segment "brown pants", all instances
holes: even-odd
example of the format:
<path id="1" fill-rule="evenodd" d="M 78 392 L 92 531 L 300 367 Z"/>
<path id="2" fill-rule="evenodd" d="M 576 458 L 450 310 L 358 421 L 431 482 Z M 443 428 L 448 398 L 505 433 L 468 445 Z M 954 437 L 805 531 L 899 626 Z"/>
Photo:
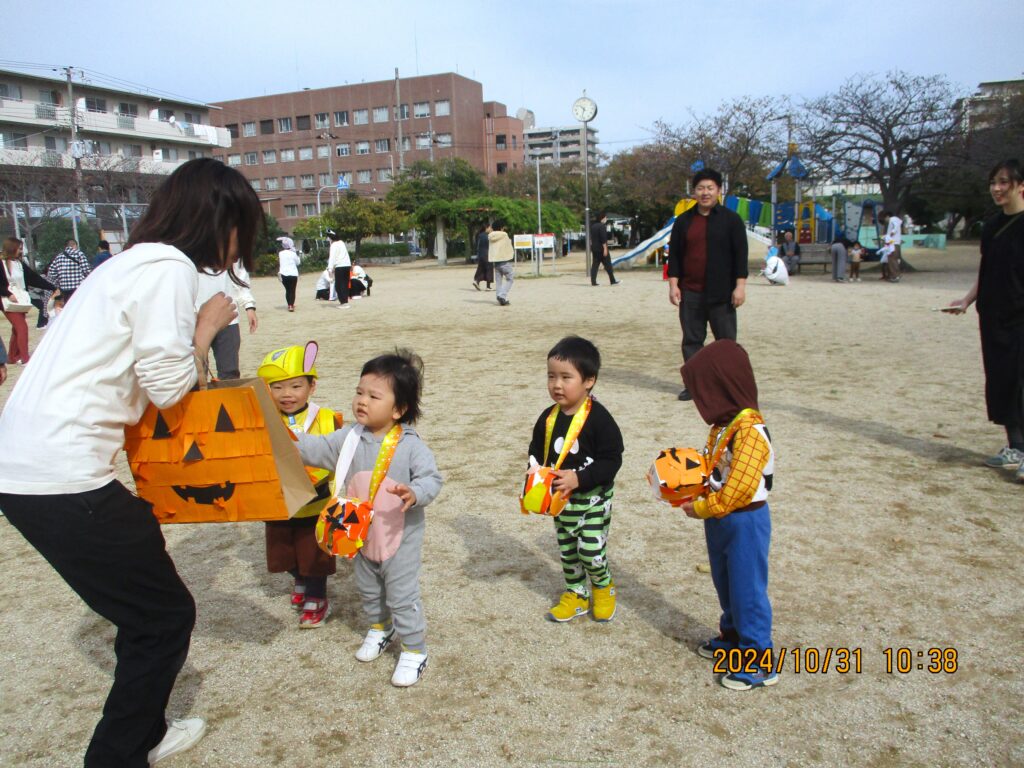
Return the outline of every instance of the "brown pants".
<path id="1" fill-rule="evenodd" d="M 296 518 L 286 521 L 266 522 L 266 547 L 268 572 L 275 573 L 296 571 L 300 577 L 322 577 L 334 574 L 336 570 L 335 558 L 321 550 L 315 539 L 316 516 L 305 518 Z"/>
<path id="2" fill-rule="evenodd" d="M 896 244 L 894 252 L 888 256 L 888 276 L 890 280 L 895 280 L 899 278 L 901 273 L 901 246 Z"/>

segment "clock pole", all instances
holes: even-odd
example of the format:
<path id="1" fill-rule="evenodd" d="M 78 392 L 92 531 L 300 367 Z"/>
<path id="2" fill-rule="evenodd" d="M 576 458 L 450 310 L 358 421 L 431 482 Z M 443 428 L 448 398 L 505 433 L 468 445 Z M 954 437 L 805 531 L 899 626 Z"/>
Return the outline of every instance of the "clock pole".
<path id="1" fill-rule="evenodd" d="M 573 103 L 573 112 L 582 125 L 585 193 L 585 231 L 586 253 L 585 261 L 587 274 L 590 275 L 592 258 L 591 249 L 591 227 L 589 193 L 589 123 L 596 116 L 597 106 L 595 102 L 586 96 L 585 89 L 582 96 Z"/>

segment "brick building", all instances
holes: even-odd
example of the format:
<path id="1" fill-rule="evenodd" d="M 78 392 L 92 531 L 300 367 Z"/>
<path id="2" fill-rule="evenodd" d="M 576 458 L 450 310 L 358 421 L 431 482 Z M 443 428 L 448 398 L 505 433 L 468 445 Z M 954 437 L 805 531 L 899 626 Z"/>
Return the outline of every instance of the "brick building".
<path id="1" fill-rule="evenodd" d="M 217 157 L 237 168 L 250 180 L 271 213 L 287 231 L 299 221 L 317 213 L 318 206 L 325 207 L 334 193 L 339 176 L 352 191 L 378 199 L 385 197 L 398 170 L 419 160 L 437 160 L 459 156 L 489 177 L 523 166 L 522 121 L 507 116 L 504 104 L 482 101 L 482 84 L 454 73 L 448 73 L 300 91 L 219 102 L 212 118 L 229 132 L 233 146 Z"/>

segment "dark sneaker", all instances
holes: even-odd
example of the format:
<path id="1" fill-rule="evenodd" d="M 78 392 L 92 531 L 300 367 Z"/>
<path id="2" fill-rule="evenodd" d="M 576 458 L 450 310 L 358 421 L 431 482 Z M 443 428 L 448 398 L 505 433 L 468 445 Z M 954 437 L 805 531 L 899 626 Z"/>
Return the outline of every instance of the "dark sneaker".
<path id="1" fill-rule="evenodd" d="M 778 681 L 779 677 L 777 673 L 773 671 L 766 672 L 760 671 L 756 673 L 737 672 L 722 676 L 720 680 L 721 685 L 731 690 L 744 691 L 759 687 L 766 687 L 775 685 Z"/>
<path id="2" fill-rule="evenodd" d="M 715 651 L 722 650 L 729 651 L 736 646 L 724 640 L 719 636 L 714 636 L 697 647 L 696 652 L 700 657 L 708 659 L 715 659 Z"/>
<path id="3" fill-rule="evenodd" d="M 678 396 L 678 401 L 692 401 L 692 396 L 687 389 L 683 389 Z"/>
<path id="4" fill-rule="evenodd" d="M 1005 468 L 1009 469 L 1018 468 L 1024 459 L 1024 452 L 1005 445 L 997 454 L 988 458 L 984 462 L 986 466 L 994 468 Z"/>

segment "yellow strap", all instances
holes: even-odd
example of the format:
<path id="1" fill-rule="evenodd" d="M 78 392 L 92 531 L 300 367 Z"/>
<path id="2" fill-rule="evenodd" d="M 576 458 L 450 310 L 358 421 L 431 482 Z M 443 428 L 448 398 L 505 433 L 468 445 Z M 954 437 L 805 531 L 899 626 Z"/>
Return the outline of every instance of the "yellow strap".
<path id="1" fill-rule="evenodd" d="M 591 397 L 588 396 L 573 416 L 566 434 L 563 447 L 552 469 L 559 469 L 579 435 L 591 410 Z M 545 432 L 545 441 L 543 457 L 543 463 L 547 463 L 554 427 L 560 407 L 556 404 L 549 413 L 546 423 Z"/>
<path id="2" fill-rule="evenodd" d="M 373 468 L 368 494 L 368 500 L 371 507 L 378 489 L 388 470 L 402 433 L 402 428 L 400 424 L 395 424 L 385 436 Z"/>

